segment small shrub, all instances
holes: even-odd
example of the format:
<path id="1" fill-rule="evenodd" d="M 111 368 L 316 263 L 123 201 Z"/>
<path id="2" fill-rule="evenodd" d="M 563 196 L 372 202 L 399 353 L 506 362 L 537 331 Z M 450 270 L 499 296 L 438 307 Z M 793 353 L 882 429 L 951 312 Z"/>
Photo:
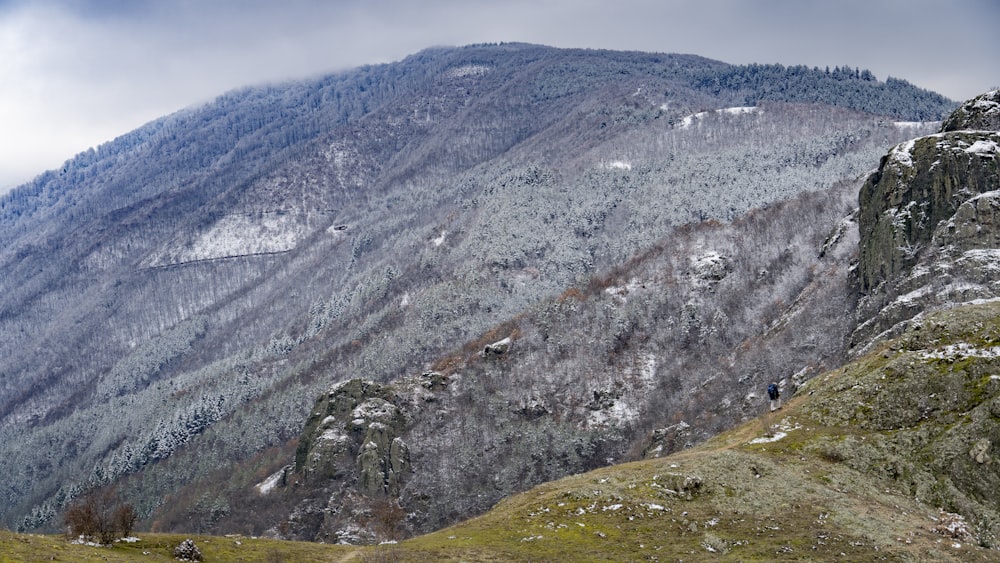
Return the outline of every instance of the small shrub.
<path id="1" fill-rule="evenodd" d="M 398 502 L 389 498 L 378 500 L 372 503 L 372 515 L 374 522 L 376 532 L 380 538 L 391 540 L 395 540 L 399 538 L 400 532 L 400 525 L 404 521 L 406 514 Z"/>

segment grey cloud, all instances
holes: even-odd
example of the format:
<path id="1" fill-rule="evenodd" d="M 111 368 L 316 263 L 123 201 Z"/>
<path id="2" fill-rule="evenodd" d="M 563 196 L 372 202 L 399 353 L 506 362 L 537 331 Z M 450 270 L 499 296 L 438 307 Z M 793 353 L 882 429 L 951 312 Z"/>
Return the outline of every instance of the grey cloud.
<path id="1" fill-rule="evenodd" d="M 0 128 L 17 132 L 0 137 L 0 153 L 15 157 L 0 160 L 0 191 L 45 169 L 14 169 L 17 161 L 51 168 L 69 156 L 159 116 L 240 86 L 279 80 L 398 59 L 428 46 L 500 41 L 521 41 L 561 46 L 692 53 L 733 63 L 757 62 L 825 66 L 847 65 L 870 69 L 881 79 L 891 75 L 960 100 L 1000 84 L 995 25 L 1000 19 L 1000 3 L 990 0 L 843 0 L 836 2 L 802 2 L 798 0 L 709 0 L 687 1 L 621 0 L 512 0 L 505 2 L 465 0 L 283 0 L 171 0 L 136 2 L 88 0 L 0 0 L 0 38 L 22 33 L 23 41 L 0 40 L 0 115 Z"/>

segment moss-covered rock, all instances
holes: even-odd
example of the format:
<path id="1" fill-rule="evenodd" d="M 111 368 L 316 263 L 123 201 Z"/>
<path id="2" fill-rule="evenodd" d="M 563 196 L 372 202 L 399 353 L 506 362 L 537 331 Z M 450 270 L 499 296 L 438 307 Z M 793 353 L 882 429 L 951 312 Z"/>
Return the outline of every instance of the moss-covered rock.
<path id="1" fill-rule="evenodd" d="M 381 538 L 370 513 L 378 506 L 395 502 L 407 476 L 412 472 L 409 448 L 404 438 L 407 427 L 407 416 L 404 409 L 415 398 L 399 395 L 397 387 L 355 378 L 337 384 L 317 400 L 300 438 L 292 481 L 310 491 L 310 497 L 299 503 L 285 527 L 286 531 L 275 535 L 335 541 L 342 540 L 345 534 L 358 541 L 373 541 Z M 412 393 L 430 394 L 429 388 L 443 386 L 443 381 L 437 381 L 430 375 L 408 383 Z M 360 522 L 373 522 L 371 527 Z"/>
<path id="2" fill-rule="evenodd" d="M 368 400 L 377 399 L 390 403 L 394 396 L 391 389 L 386 386 L 358 378 L 354 378 L 335 385 L 324 395 L 317 400 L 302 432 L 296 454 L 296 471 L 301 471 L 305 468 L 310 452 L 314 446 L 325 447 L 319 440 L 328 441 L 337 433 L 356 436 L 363 430 L 350 426 L 353 412 L 359 405 Z"/>
<path id="3" fill-rule="evenodd" d="M 951 115 L 938 134 L 917 138 L 893 147 L 882 160 L 877 171 L 870 176 L 859 193 L 859 255 L 856 273 L 862 295 L 858 307 L 858 326 L 852 338 L 852 348 L 857 352 L 867 350 L 877 339 L 897 336 L 910 320 L 922 312 L 955 303 L 1000 296 L 1000 269 L 996 265 L 1000 250 L 1000 134 L 996 131 L 1000 115 L 1000 93 L 994 91 L 968 101 Z"/>
<path id="4" fill-rule="evenodd" d="M 813 423 L 854 430 L 811 443 L 807 449 L 869 475 L 879 476 L 919 499 L 963 516 L 974 523 L 980 543 L 994 545 L 1000 532 L 1000 465 L 992 459 L 1000 445 L 1000 374 L 1000 303 L 992 302 L 964 306 L 928 315 L 895 340 L 835 373 L 829 374 L 808 384 L 812 396 L 804 407 Z"/>
<path id="5" fill-rule="evenodd" d="M 862 291 L 871 291 L 887 280 L 909 273 L 921 256 L 921 251 L 930 243 L 939 224 L 954 217 L 962 204 L 980 194 L 1000 189 L 1000 157 L 997 153 L 1000 134 L 963 131 L 926 136 L 895 146 L 882 160 L 878 170 L 867 180 L 860 193 L 859 229 L 862 235 L 858 270 Z"/>

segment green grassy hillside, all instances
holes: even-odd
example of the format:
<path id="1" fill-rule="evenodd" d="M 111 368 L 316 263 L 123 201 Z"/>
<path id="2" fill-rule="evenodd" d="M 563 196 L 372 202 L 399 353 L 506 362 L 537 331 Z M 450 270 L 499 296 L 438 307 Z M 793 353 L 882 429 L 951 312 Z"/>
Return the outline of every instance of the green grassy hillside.
<path id="1" fill-rule="evenodd" d="M 999 468 L 992 457 L 1000 432 L 1000 303 L 988 302 L 959 307 L 918 318 L 903 335 L 840 369 L 813 378 L 781 409 L 673 456 L 609 467 L 551 482 L 504 500 L 485 515 L 434 533 L 395 544 L 365 547 L 330 546 L 229 537 L 194 537 L 208 561 L 653 561 L 703 560 L 996 561 Z M 104 548 L 70 545 L 59 536 L 0 534 L 0 561 L 65 560 L 133 560 L 143 553 L 149 562 L 167 558 L 181 536 L 147 535 L 141 542 Z"/>
<path id="2" fill-rule="evenodd" d="M 111 547 L 96 547 L 71 543 L 61 536 L 29 534 L 18 534 L 0 531 L 0 563 L 46 561 L 80 562 L 85 561 L 142 562 L 178 561 L 173 556 L 173 548 L 186 539 L 192 539 L 201 552 L 205 562 L 235 561 L 255 561 L 272 563 L 287 562 L 321 562 L 335 561 L 356 556 L 357 549 L 352 546 L 333 546 L 304 542 L 256 539 L 236 536 L 228 537 L 170 535 L 166 534 L 141 534 L 141 540 L 133 543 L 120 542 Z"/>

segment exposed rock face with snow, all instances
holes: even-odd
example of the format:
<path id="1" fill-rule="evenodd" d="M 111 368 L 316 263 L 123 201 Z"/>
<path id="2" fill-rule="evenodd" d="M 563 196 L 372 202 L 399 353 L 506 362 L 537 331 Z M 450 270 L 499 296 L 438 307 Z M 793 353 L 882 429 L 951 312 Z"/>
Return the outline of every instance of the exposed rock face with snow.
<path id="1" fill-rule="evenodd" d="M 854 347 L 862 347 L 881 335 L 899 332 L 902 322 L 931 307 L 1000 296 L 1000 268 L 996 267 L 1000 251 L 1000 224 L 997 215 L 1000 203 L 1000 132 L 979 129 L 998 126 L 997 92 L 991 92 L 964 104 L 947 119 L 941 133 L 914 139 L 893 147 L 863 187 L 860 196 L 859 226 L 861 233 L 860 255 L 857 273 L 863 297 L 859 306 L 859 326 L 854 336 Z"/>
<path id="2" fill-rule="evenodd" d="M 484 357 L 492 357 L 501 356 L 505 354 L 509 351 L 511 343 L 511 339 L 508 337 L 484 347 Z"/>
<path id="3" fill-rule="evenodd" d="M 295 476 L 315 489 L 325 492 L 327 496 L 316 505 L 315 499 L 305 500 L 291 516 L 286 534 L 323 540 L 340 539 L 347 531 L 341 528 L 356 523 L 355 515 L 370 509 L 370 503 L 388 495 L 397 496 L 406 476 L 411 471 L 409 449 L 402 436 L 407 421 L 402 409 L 395 403 L 400 401 L 391 387 L 356 378 L 336 385 L 317 402 L 303 432 L 296 456 Z M 352 528 L 350 535 L 357 536 L 360 531 Z"/>
<path id="4" fill-rule="evenodd" d="M 1000 90 L 994 90 L 976 97 L 964 103 L 956 110 L 949 117 L 943 124 L 942 131 L 953 131 L 966 129 L 979 130 L 1000 130 Z"/>
<path id="5" fill-rule="evenodd" d="M 672 452 L 682 449 L 691 445 L 689 440 L 690 436 L 690 425 L 684 421 L 668 426 L 669 427 L 654 430 L 651 438 L 650 445 L 643 451 L 643 459 L 653 458 L 657 458 Z"/>
<path id="6" fill-rule="evenodd" d="M 713 251 L 692 258 L 691 263 L 693 277 L 695 285 L 703 287 L 709 290 L 713 289 L 717 283 L 727 276 L 731 268 L 730 260 L 726 257 L 718 253 Z"/>

